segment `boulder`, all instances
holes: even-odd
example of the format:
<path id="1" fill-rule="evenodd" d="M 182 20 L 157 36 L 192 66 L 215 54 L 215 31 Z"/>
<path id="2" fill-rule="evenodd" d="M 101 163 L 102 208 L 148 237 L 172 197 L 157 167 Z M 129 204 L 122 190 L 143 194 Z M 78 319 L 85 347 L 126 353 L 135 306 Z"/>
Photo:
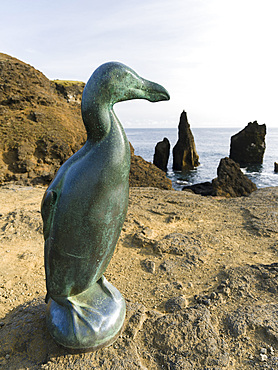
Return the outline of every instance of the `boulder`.
<path id="1" fill-rule="evenodd" d="M 256 120 L 253 122 L 249 122 L 247 126 L 242 130 L 236 134 L 231 137 L 230 152 L 229 157 L 239 164 L 242 167 L 249 164 L 262 164 L 266 145 L 265 146 L 266 124 L 259 125 Z"/>
<path id="2" fill-rule="evenodd" d="M 173 150 L 173 170 L 178 171 L 184 171 L 193 169 L 199 165 L 199 157 L 197 153 L 195 145 L 194 138 L 189 125 L 186 112 L 184 110 L 181 115 L 178 130 L 178 140 Z"/>
<path id="3" fill-rule="evenodd" d="M 257 189 L 256 185 L 245 175 L 241 172 L 239 165 L 230 158 L 226 157 L 221 159 L 217 171 L 217 178 L 212 181 L 213 191 L 213 195 L 231 197 L 246 196 Z"/>
<path id="4" fill-rule="evenodd" d="M 146 161 L 140 156 L 134 155 L 134 149 L 130 143 L 131 155 L 131 165 L 129 177 L 129 183 L 130 187 L 153 187 L 162 189 L 171 190 L 172 188 L 172 184 L 171 180 L 167 178 L 165 172 L 161 170 L 151 163 Z"/>
<path id="5" fill-rule="evenodd" d="M 163 141 L 158 142 L 155 147 L 155 151 L 153 160 L 153 164 L 159 168 L 160 169 L 166 172 L 169 158 L 170 150 L 170 143 L 168 139 L 164 137 Z"/>
<path id="6" fill-rule="evenodd" d="M 245 175 L 241 172 L 239 165 L 230 158 L 226 157 L 221 159 L 217 171 L 217 178 L 213 179 L 212 182 L 206 182 L 183 187 L 182 191 L 183 190 L 187 191 L 190 190 L 197 194 L 203 195 L 205 196 L 209 195 L 216 196 L 233 197 L 246 196 L 252 192 L 257 189 L 256 185 Z"/>
<path id="7" fill-rule="evenodd" d="M 277 173 L 278 173 L 278 163 L 276 162 L 274 162 L 274 172 Z"/>

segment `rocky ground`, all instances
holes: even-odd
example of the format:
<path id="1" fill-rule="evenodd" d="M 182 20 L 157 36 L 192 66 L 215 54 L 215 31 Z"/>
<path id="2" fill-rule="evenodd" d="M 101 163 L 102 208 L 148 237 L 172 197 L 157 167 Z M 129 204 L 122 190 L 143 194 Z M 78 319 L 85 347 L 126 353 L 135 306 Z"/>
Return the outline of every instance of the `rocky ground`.
<path id="1" fill-rule="evenodd" d="M 278 187 L 257 190 L 248 197 L 235 198 L 203 197 L 191 193 L 151 188 L 131 188 L 128 214 L 116 250 L 105 275 L 123 294 L 127 303 L 127 314 L 124 328 L 120 337 L 110 346 L 94 352 L 71 351 L 56 345 L 47 331 L 45 321 L 45 291 L 42 226 L 40 214 L 40 204 L 45 188 L 10 184 L 0 187 L 0 231 L 1 235 L 0 254 L 1 263 L 0 280 L 0 368 L 8 369 L 185 369 L 219 370 L 224 369 L 278 369 L 278 304 L 277 300 L 278 266 Z"/>

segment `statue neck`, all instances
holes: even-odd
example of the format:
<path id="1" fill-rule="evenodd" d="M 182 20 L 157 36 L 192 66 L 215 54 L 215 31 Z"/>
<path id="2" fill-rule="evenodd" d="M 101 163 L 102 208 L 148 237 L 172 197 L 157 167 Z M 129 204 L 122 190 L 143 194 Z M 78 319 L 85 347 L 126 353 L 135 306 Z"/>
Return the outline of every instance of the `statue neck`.
<path id="1" fill-rule="evenodd" d="M 112 105 L 102 102 L 97 99 L 93 99 L 89 101 L 85 98 L 83 98 L 81 107 L 83 120 L 87 133 L 87 140 L 94 142 L 98 142 L 102 140 L 110 132 L 111 128 L 111 117 L 113 110 Z"/>

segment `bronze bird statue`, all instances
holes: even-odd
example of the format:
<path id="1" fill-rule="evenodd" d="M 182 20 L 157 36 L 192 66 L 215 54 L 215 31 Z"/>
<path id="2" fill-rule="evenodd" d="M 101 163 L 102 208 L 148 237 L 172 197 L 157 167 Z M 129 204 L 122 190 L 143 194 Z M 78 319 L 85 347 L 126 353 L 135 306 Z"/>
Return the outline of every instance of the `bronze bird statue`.
<path id="1" fill-rule="evenodd" d="M 47 326 L 54 339 L 61 345 L 71 348 L 90 348 L 95 349 L 110 343 L 115 339 L 122 327 L 125 316 L 125 302 L 121 293 L 102 276 L 111 259 L 125 219 L 128 203 L 130 159 L 130 152 L 128 140 L 122 126 L 114 112 L 113 105 L 118 102 L 134 99 L 146 99 L 152 102 L 170 99 L 168 92 L 160 85 L 142 78 L 130 68 L 118 62 L 109 62 L 100 66 L 92 75 L 84 88 L 81 106 L 82 118 L 87 131 L 87 140 L 84 146 L 62 165 L 46 191 L 42 203 L 43 230 L 45 241 L 45 263 L 47 295 Z"/>

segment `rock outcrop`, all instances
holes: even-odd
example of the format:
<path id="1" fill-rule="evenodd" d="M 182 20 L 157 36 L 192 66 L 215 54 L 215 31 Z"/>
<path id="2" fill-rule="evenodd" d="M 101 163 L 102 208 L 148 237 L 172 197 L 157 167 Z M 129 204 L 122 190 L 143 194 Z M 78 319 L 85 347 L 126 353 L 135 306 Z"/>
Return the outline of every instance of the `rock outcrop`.
<path id="1" fill-rule="evenodd" d="M 213 179 L 212 182 L 206 182 L 183 187 L 182 191 L 183 190 L 190 190 L 197 194 L 203 195 L 205 196 L 209 195 L 216 196 L 233 197 L 246 196 L 252 192 L 257 189 L 256 185 L 245 175 L 241 172 L 239 165 L 231 159 L 226 157 L 221 159 L 217 171 L 217 178 Z"/>
<path id="2" fill-rule="evenodd" d="M 154 187 L 162 189 L 166 189 L 168 190 L 172 189 L 172 184 L 171 180 L 167 178 L 165 172 L 161 170 L 151 163 L 146 161 L 141 157 L 134 154 L 134 149 L 130 143 L 131 155 L 131 166 L 129 178 L 129 183 L 130 187 Z"/>
<path id="3" fill-rule="evenodd" d="M 54 80 L 55 85 L 57 90 L 62 94 L 69 104 L 70 103 L 74 103 L 81 104 L 83 90 L 85 86 L 84 82 L 71 81 L 65 80 Z"/>
<path id="4" fill-rule="evenodd" d="M 274 162 L 274 172 L 277 173 L 278 173 L 278 163 L 276 162 Z"/>
<path id="5" fill-rule="evenodd" d="M 42 73 L 31 66 L 5 54 L 0 54 L 0 135 L 1 139 L 0 146 L 0 184 L 9 181 L 17 181 L 23 184 L 36 184 L 40 183 L 45 184 L 49 183 L 58 169 L 64 161 L 81 147 L 86 138 L 86 132 L 81 118 L 80 105 L 68 103 L 63 94 L 57 90 L 56 85 L 45 77 Z"/>
<path id="6" fill-rule="evenodd" d="M 208 196 L 215 195 L 213 187 L 212 182 L 206 181 L 206 182 L 194 184 L 192 185 L 187 185 L 182 188 L 182 190 L 187 191 L 191 191 L 196 194 L 198 194 L 204 196 Z"/>
<path id="7" fill-rule="evenodd" d="M 31 66 L 17 59 L 5 54 L 0 54 L 0 185 L 12 181 L 22 185 L 39 184 L 45 185 L 50 183 L 61 165 L 84 144 L 86 137 L 86 132 L 82 121 L 80 105 L 84 83 L 71 81 L 50 81 L 42 73 Z M 132 154 L 130 180 L 131 186 L 149 186 L 162 187 L 162 189 L 172 189 L 171 181 L 166 178 L 165 174 L 153 165 L 134 155 L 134 150 Z"/>
<path id="8" fill-rule="evenodd" d="M 178 140 L 173 150 L 173 170 L 178 171 L 185 171 L 193 169 L 199 165 L 199 157 L 197 153 L 195 145 L 194 138 L 189 125 L 186 112 L 184 110 L 181 115 L 178 130 Z"/>
<path id="9" fill-rule="evenodd" d="M 163 141 L 158 142 L 155 147 L 155 151 L 153 160 L 153 164 L 159 168 L 160 169 L 166 172 L 169 158 L 170 150 L 170 143 L 168 139 L 164 137 Z"/>
<path id="10" fill-rule="evenodd" d="M 266 145 L 265 146 L 266 124 L 259 125 L 256 120 L 253 122 L 249 122 L 247 126 L 242 130 L 236 134 L 231 137 L 230 152 L 229 157 L 239 164 L 241 167 L 250 164 L 262 164 Z"/>
<path id="11" fill-rule="evenodd" d="M 257 189 L 256 185 L 245 175 L 241 172 L 239 165 L 231 159 L 226 157 L 221 159 L 219 165 L 217 169 L 217 178 L 212 181 L 213 190 L 215 195 L 221 196 L 230 197 L 246 196 Z"/>

